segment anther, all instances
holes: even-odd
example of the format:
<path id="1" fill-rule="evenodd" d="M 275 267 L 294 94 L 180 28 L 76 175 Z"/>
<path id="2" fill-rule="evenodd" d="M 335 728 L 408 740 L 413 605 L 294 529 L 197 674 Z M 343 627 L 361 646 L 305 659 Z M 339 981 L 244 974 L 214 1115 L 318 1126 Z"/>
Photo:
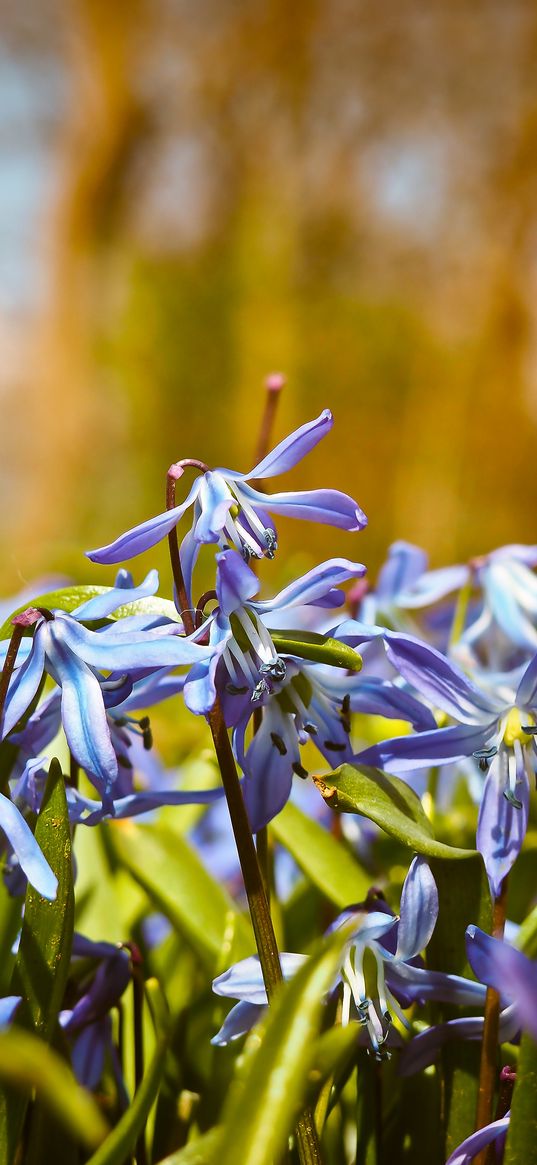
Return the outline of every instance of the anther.
<path id="1" fill-rule="evenodd" d="M 302 779 L 306 779 L 309 775 L 307 770 L 298 762 L 294 762 L 292 765 L 292 769 L 294 773 Z"/>
<path id="2" fill-rule="evenodd" d="M 316 725 L 310 722 L 304 723 L 304 730 L 310 735 L 314 736 L 318 734 L 318 729 Z"/>
<path id="3" fill-rule="evenodd" d="M 237 686 L 232 683 L 227 683 L 225 686 L 225 690 L 232 695 L 241 695 L 246 694 L 248 690 L 248 686 Z"/>
<path id="4" fill-rule="evenodd" d="M 275 732 L 271 732 L 270 736 L 273 744 L 277 749 L 280 755 L 285 756 L 287 753 L 287 748 L 281 736 Z"/>
<path id="5" fill-rule="evenodd" d="M 326 740 L 322 743 L 326 749 L 330 751 L 340 752 L 345 751 L 346 747 L 347 747 L 345 743 L 338 743 L 331 741 Z"/>

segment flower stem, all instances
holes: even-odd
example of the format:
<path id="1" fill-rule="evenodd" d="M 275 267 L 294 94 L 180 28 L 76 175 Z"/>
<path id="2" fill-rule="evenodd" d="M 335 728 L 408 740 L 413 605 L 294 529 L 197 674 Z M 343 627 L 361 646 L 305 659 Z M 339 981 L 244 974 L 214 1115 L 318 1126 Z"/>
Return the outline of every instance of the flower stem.
<path id="1" fill-rule="evenodd" d="M 285 377 L 279 373 L 273 373 L 266 378 L 265 383 L 266 394 L 264 411 L 261 422 L 255 459 L 256 464 L 266 456 L 269 450 L 273 425 L 281 391 L 285 385 Z"/>
<path id="2" fill-rule="evenodd" d="M 497 1073 L 498 1051 L 498 1034 L 500 1007 L 500 996 L 494 988 L 487 987 L 481 1057 L 476 1122 L 476 1131 L 490 1123 L 493 1118 L 493 1103 Z M 508 880 L 505 876 L 500 894 L 494 901 L 492 933 L 495 938 L 503 938 L 506 915 L 507 887 Z M 485 1165 L 488 1150 L 484 1149 L 476 1158 L 477 1165 Z"/>
<path id="3" fill-rule="evenodd" d="M 278 949 L 262 875 L 242 793 L 234 757 L 220 701 L 217 697 L 214 705 L 207 717 L 220 770 L 244 882 L 261 969 L 269 1002 L 283 981 Z M 321 1151 L 312 1112 L 307 1108 L 298 1120 L 295 1131 L 301 1165 L 322 1165 Z M 196 627 L 186 592 L 181 566 L 176 528 L 174 527 L 168 537 L 174 583 L 186 633 L 191 634 Z M 168 509 L 175 507 L 175 480 L 170 473 L 167 480 L 166 500 Z"/>
<path id="4" fill-rule="evenodd" d="M 0 724 L 2 723 L 5 705 L 9 684 L 13 671 L 18 651 L 24 632 L 24 626 L 16 623 L 12 633 L 9 647 L 7 651 L 4 664 L 0 678 Z"/>

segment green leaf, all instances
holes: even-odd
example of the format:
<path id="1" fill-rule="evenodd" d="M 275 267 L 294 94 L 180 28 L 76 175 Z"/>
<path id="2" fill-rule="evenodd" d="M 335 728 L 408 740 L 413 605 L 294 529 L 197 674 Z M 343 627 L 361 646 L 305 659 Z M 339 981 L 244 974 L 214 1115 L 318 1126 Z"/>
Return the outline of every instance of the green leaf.
<path id="1" fill-rule="evenodd" d="M 16 1027 L 0 1032 L 0 1079 L 3 1084 L 29 1094 L 34 1088 L 37 1097 L 71 1135 L 91 1149 L 95 1148 L 108 1134 L 108 1126 L 91 1094 L 78 1085 L 71 1071 L 63 1059 L 40 1039 Z"/>
<path id="2" fill-rule="evenodd" d="M 31 607 L 61 610 L 70 613 L 84 603 L 95 597 L 108 593 L 112 588 L 104 586 L 89 586 L 84 585 L 64 588 L 38 596 L 13 611 L 0 629 L 0 640 L 10 637 L 13 631 L 12 620 L 14 616 Z M 136 614 L 152 614 L 165 616 L 180 623 L 180 617 L 173 602 L 156 596 L 149 596 L 121 606 L 108 618 L 115 620 Z"/>
<path id="3" fill-rule="evenodd" d="M 353 671 L 361 671 L 362 663 L 362 657 L 348 645 L 330 637 L 312 632 L 306 632 L 291 630 L 271 630 L 270 634 L 278 653 L 291 655 Z"/>
<path id="4" fill-rule="evenodd" d="M 438 841 L 434 838 L 431 824 L 424 812 L 420 799 L 404 781 L 372 767 L 343 764 L 326 778 L 314 777 L 314 781 L 325 801 L 333 810 L 360 814 L 375 822 L 387 833 L 405 845 L 426 856 L 450 859 L 474 859 L 477 851 L 456 848 Z"/>
<path id="5" fill-rule="evenodd" d="M 209 972 L 213 974 L 227 944 L 226 957 L 230 962 L 252 952 L 253 941 L 248 924 L 225 889 L 211 877 L 195 851 L 181 835 L 162 826 L 149 828 L 126 821 L 107 827 L 107 836 L 118 860 L 182 935 L 186 937 L 205 964 Z"/>
<path id="6" fill-rule="evenodd" d="M 152 1106 L 156 1098 L 163 1073 L 169 1036 L 167 1011 L 159 985 L 156 980 L 148 980 L 145 986 L 154 1019 L 156 1042 L 154 1053 L 146 1069 L 141 1083 L 131 1104 L 108 1137 L 100 1146 L 86 1165 L 123 1165 L 132 1152 L 141 1133 L 144 1128 Z"/>
<path id="7" fill-rule="evenodd" d="M 337 907 L 341 908 L 365 898 L 370 885 L 370 879 L 350 852 L 324 828 L 305 814 L 296 806 L 289 802 L 270 824 L 270 832 L 288 851 L 305 874 Z"/>
<path id="8" fill-rule="evenodd" d="M 213 1158 L 220 1165 L 270 1165 L 281 1153 L 304 1099 L 323 1009 L 323 997 L 334 976 L 341 954 L 342 937 L 341 933 L 308 960 L 288 984 L 281 988 L 268 1014 L 260 1045 L 257 1031 L 251 1036 L 245 1050 L 243 1071 L 233 1084 L 223 1115 L 222 1142 Z"/>
<path id="9" fill-rule="evenodd" d="M 467 960 L 465 938 L 466 927 L 473 922 L 485 931 L 490 932 L 492 920 L 492 908 L 488 880 L 481 856 L 475 853 L 468 861 L 461 863 L 440 859 L 431 859 L 430 865 L 439 893 L 439 913 L 437 923 L 427 950 L 427 964 L 433 969 L 474 978 Z M 443 1094 L 444 1131 L 446 1139 L 444 1160 L 464 1138 L 472 1132 L 474 1126 L 477 1097 L 480 1056 L 480 1045 L 478 1041 L 460 1041 L 449 1042 L 442 1050 L 440 1060 Z M 444 1006 L 438 1008 L 440 1018 L 444 1021 L 461 1015 L 460 1008 Z"/>
<path id="10" fill-rule="evenodd" d="M 74 904 L 70 831 L 63 774 L 58 761 L 53 759 L 36 827 L 35 837 L 58 880 L 57 896 L 53 903 L 43 898 L 28 884 L 20 943 L 12 979 L 11 993 L 23 996 L 16 1018 L 17 1025 L 33 1032 L 47 1042 L 52 1040 L 63 998 L 69 967 L 73 932 Z M 4 1089 L 0 1089 L 0 1163 L 11 1161 L 16 1151 L 27 1105 L 27 1097 L 15 1096 Z"/>
<path id="11" fill-rule="evenodd" d="M 522 1037 L 517 1069 L 517 1076 L 511 1108 L 511 1117 L 504 1158 L 504 1165 L 537 1165 L 537 1045 L 526 1032 Z"/>
<path id="12" fill-rule="evenodd" d="M 217 1126 L 191 1142 L 181 1149 L 160 1161 L 158 1165 L 211 1165 L 215 1159 L 216 1151 L 220 1144 L 222 1133 L 221 1127 Z"/>

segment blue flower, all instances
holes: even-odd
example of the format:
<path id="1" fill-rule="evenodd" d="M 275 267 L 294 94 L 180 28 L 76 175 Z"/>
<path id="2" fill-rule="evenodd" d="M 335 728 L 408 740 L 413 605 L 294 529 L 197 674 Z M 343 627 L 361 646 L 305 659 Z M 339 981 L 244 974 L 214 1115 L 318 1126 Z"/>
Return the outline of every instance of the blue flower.
<path id="1" fill-rule="evenodd" d="M 70 614 L 60 611 L 29 610 L 22 618 L 35 624 L 31 648 L 22 665 L 13 675 L 8 691 L 2 727 L 2 740 L 14 729 L 37 695 L 44 673 L 48 673 L 61 689 L 61 718 L 71 752 L 100 792 L 104 803 L 110 806 L 113 786 L 118 774 L 118 761 L 112 742 L 106 707 L 124 698 L 133 687 L 126 672 L 146 673 L 152 669 L 192 663 L 209 655 L 209 649 L 180 634 L 182 624 L 163 621 L 152 616 L 131 616 L 95 631 L 85 628 L 81 622 L 105 619 L 125 602 L 125 588 L 117 587 L 86 602 Z M 131 588 L 128 596 L 131 600 L 156 590 L 159 578 L 153 570 L 140 588 Z M 101 675 L 102 671 L 121 676 L 120 680 Z"/>
<path id="2" fill-rule="evenodd" d="M 347 935 L 334 988 L 340 985 L 342 994 L 342 1024 L 348 1024 L 352 1017 L 362 1025 L 365 1043 L 379 1059 L 385 1055 L 384 1046 L 393 1034 L 391 1017 L 394 1013 L 406 1025 L 401 1009 L 412 997 L 411 990 L 416 974 L 428 977 L 426 972 L 410 963 L 427 945 L 434 929 L 438 912 L 438 895 L 433 876 L 424 858 L 419 856 L 413 860 L 403 886 L 399 919 L 394 917 L 384 903 L 377 901 L 348 909 L 339 916 L 329 930 L 343 929 Z M 211 1042 L 217 1045 L 225 1045 L 247 1032 L 259 1018 L 267 1001 L 258 957 L 252 956 L 237 963 L 213 982 L 214 993 L 241 1000 L 228 1015 L 223 1026 Z M 307 956 L 285 953 L 281 957 L 284 978 L 290 978 Z M 407 978 L 397 978 L 402 968 Z M 421 993 L 426 989 L 420 979 Z"/>
<path id="3" fill-rule="evenodd" d="M 486 777 L 480 806 L 477 831 L 477 845 L 483 856 L 493 895 L 499 894 L 503 880 L 519 853 L 527 826 L 529 804 L 530 776 L 535 766 L 535 738 L 537 714 L 537 656 L 531 660 L 515 688 L 509 686 L 509 676 L 493 696 L 477 686 L 455 665 L 439 652 L 410 636 L 387 632 L 384 638 L 388 658 L 404 678 L 434 706 L 449 714 L 457 724 L 384 741 L 362 752 L 358 758 L 360 762 L 377 766 L 399 775 L 416 768 L 447 764 L 473 756 Z"/>
<path id="4" fill-rule="evenodd" d="M 190 506 L 194 506 L 193 523 L 181 546 L 181 563 L 187 591 L 190 595 L 192 574 L 200 546 L 205 543 L 215 543 L 224 549 L 228 544 L 240 551 L 247 562 L 251 558 L 274 557 L 277 547 L 276 532 L 266 510 L 279 514 L 324 523 L 350 531 L 360 530 L 366 525 L 367 519 L 355 501 L 346 494 L 330 489 L 285 492 L 268 495 L 254 488 L 249 482 L 276 476 L 293 467 L 330 431 L 333 421 L 331 412 L 325 409 L 316 419 L 303 425 L 281 442 L 247 474 L 223 468 L 210 470 L 198 462 L 187 461 L 171 467 L 170 474 L 178 479 L 183 475 L 185 465 L 194 464 L 204 471 L 195 480 L 184 502 L 133 528 L 105 547 L 87 553 L 92 561 L 105 564 L 116 563 L 139 554 L 155 545 L 173 529 Z"/>

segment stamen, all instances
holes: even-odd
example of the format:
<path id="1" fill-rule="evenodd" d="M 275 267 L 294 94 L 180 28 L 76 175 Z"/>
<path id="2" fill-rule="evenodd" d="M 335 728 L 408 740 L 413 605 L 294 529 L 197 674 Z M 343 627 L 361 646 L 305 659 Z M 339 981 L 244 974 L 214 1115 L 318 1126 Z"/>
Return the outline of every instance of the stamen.
<path id="1" fill-rule="evenodd" d="M 343 743 L 338 743 L 331 741 L 324 740 L 323 744 L 326 749 L 330 751 L 340 752 L 345 751 L 347 746 Z"/>
<path id="2" fill-rule="evenodd" d="M 270 734 L 273 745 L 277 748 L 278 751 L 281 756 L 285 756 L 287 753 L 287 748 L 282 738 L 279 734 L 275 732 L 271 732 Z"/>
<path id="3" fill-rule="evenodd" d="M 292 765 L 292 769 L 294 773 L 298 776 L 303 779 L 307 778 L 309 774 L 307 770 L 298 762 L 294 762 Z"/>

